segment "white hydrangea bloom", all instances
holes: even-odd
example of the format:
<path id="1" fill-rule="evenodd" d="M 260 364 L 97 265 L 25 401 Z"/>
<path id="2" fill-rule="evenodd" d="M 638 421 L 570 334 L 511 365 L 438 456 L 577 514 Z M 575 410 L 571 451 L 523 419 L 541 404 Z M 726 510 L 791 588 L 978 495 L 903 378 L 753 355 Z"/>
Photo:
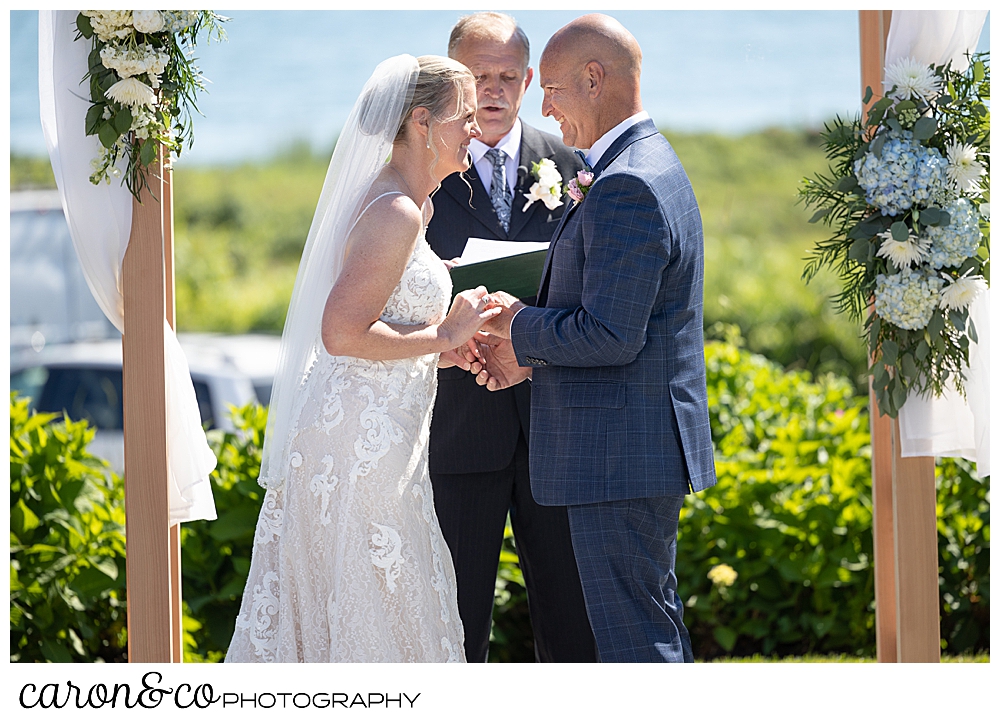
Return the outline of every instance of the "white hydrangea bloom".
<path id="1" fill-rule="evenodd" d="M 870 151 L 854 162 L 854 170 L 860 187 L 866 191 L 866 200 L 886 215 L 895 216 L 916 205 L 925 205 L 943 202 L 947 192 L 947 163 L 938 149 L 925 147 L 913 138 L 909 130 L 901 133 L 890 132 L 882 148 L 881 158 Z"/>
<path id="2" fill-rule="evenodd" d="M 880 317 L 900 328 L 910 330 L 925 328 L 939 304 L 939 292 L 944 283 L 943 279 L 919 269 L 904 269 L 897 274 L 879 274 L 876 278 L 875 301 L 875 309 Z"/>
<path id="3" fill-rule="evenodd" d="M 171 32 L 177 32 L 185 30 L 195 24 L 200 14 L 200 11 L 184 10 L 168 10 L 163 12 L 166 29 Z"/>
<path id="4" fill-rule="evenodd" d="M 88 17 L 92 28 L 100 40 L 106 43 L 125 38 L 132 34 L 133 30 L 132 19 L 132 11 L 124 10 L 85 10 L 81 13 Z"/>
<path id="5" fill-rule="evenodd" d="M 133 24 L 136 30 L 142 33 L 154 33 L 162 31 L 165 25 L 164 20 L 159 10 L 133 10 Z"/>
<path id="6" fill-rule="evenodd" d="M 728 564 L 723 563 L 715 566 L 710 570 L 707 576 L 712 583 L 720 587 L 729 587 L 733 585 L 738 577 L 738 573 Z"/>
<path id="7" fill-rule="evenodd" d="M 935 269 L 958 266 L 977 253 L 982 236 L 977 219 L 974 205 L 967 198 L 959 198 L 946 206 L 944 210 L 948 213 L 951 222 L 946 226 L 927 226 L 924 232 L 930 245 L 928 262 Z"/>
<path id="8" fill-rule="evenodd" d="M 155 88 L 159 86 L 159 77 L 165 69 L 169 61 L 169 55 L 149 44 L 143 44 L 133 48 L 117 48 L 113 46 L 105 46 L 101 51 L 102 64 L 106 67 L 113 70 L 123 79 L 148 73 L 151 87 Z"/>
<path id="9" fill-rule="evenodd" d="M 932 70 L 929 66 L 909 57 L 897 61 L 886 68 L 884 84 L 885 90 L 892 97 L 898 100 L 921 98 L 928 100 L 939 94 L 942 87 L 942 81 Z"/>

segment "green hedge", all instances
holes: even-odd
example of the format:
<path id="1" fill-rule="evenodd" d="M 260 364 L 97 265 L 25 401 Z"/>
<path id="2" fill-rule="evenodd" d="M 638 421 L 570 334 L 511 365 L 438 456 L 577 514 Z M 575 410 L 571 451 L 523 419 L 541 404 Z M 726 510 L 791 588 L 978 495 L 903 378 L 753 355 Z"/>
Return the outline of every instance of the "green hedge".
<path id="1" fill-rule="evenodd" d="M 719 485 L 687 500 L 680 522 L 677 571 L 696 658 L 833 653 L 871 656 L 875 647 L 870 491 L 870 453 L 866 405 L 846 379 L 830 376 L 814 380 L 805 372 L 787 372 L 762 357 L 747 353 L 734 329 L 706 346 L 710 411 Z M 28 416 L 26 403 L 11 401 L 11 500 L 11 660 L 122 659 L 124 642 L 122 592 L 124 577 L 121 482 L 83 449 L 91 434 L 83 422 L 57 422 L 49 415 Z M 185 524 L 182 529 L 186 659 L 219 661 L 230 641 L 249 565 L 254 529 L 264 491 L 256 485 L 266 411 L 256 405 L 233 411 L 238 433 L 209 433 L 219 464 L 212 477 L 219 519 Z M 937 469 L 939 542 L 943 647 L 950 654 L 989 650 L 989 491 L 963 460 L 942 460 Z M 517 662 L 534 660 L 525 594 L 512 537 L 508 533 L 498 573 L 491 660 Z"/>
<path id="2" fill-rule="evenodd" d="M 85 421 L 58 421 L 54 414 L 30 414 L 27 399 L 16 400 L 12 393 L 10 408 L 11 447 L 10 466 L 11 513 L 10 518 L 10 660 L 16 662 L 113 662 L 125 660 L 125 572 L 124 503 L 121 479 L 110 473 L 107 463 L 90 455 L 85 448 L 95 434 Z"/>

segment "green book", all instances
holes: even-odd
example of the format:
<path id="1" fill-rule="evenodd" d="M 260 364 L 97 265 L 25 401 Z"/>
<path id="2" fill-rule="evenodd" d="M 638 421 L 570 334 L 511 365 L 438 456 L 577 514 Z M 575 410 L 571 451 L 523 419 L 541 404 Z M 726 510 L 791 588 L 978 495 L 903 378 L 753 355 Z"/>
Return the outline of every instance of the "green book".
<path id="1" fill-rule="evenodd" d="M 503 290 L 519 298 L 533 296 L 537 293 L 547 252 L 545 249 L 454 267 L 451 271 L 453 287 L 453 296 L 464 290 L 485 286 L 489 292 Z"/>

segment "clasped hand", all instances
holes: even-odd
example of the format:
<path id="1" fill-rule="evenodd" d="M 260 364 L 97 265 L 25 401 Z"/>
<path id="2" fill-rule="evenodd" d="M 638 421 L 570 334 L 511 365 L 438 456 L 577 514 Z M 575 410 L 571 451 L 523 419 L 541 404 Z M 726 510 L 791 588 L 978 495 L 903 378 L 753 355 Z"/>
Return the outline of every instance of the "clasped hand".
<path id="1" fill-rule="evenodd" d="M 503 291 L 498 291 L 488 295 L 484 310 L 501 309 L 501 311 L 487 320 L 482 327 L 467 344 L 448 353 L 446 360 L 476 375 L 476 383 L 494 392 L 512 386 L 531 378 L 531 367 L 519 367 L 510 339 L 510 327 L 514 314 L 525 306 L 515 297 Z"/>

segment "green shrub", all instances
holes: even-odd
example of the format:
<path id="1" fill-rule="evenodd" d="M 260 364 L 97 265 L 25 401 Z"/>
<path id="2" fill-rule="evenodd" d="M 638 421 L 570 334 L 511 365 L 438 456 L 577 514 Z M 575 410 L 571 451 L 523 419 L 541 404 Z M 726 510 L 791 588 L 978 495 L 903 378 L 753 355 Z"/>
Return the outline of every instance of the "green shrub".
<path id="1" fill-rule="evenodd" d="M 10 469 L 11 514 L 10 519 L 10 564 L 11 632 L 10 655 L 11 662 L 63 662 L 124 661 L 126 657 L 124 504 L 121 478 L 111 473 L 106 462 L 91 456 L 85 448 L 95 434 L 86 421 L 57 420 L 58 415 L 30 413 L 27 399 L 16 399 L 12 392 L 10 408 L 11 446 Z"/>
<path id="2" fill-rule="evenodd" d="M 193 661 L 215 661 L 223 658 L 231 640 L 249 570 L 255 527 L 264 491 L 258 484 L 263 435 L 267 417 L 266 409 L 255 403 L 231 411 L 236 433 L 217 430 L 209 433 L 210 443 L 219 461 L 211 477 L 218 518 L 213 521 L 196 521 L 182 525 L 182 575 L 185 601 L 190 619 L 185 621 L 186 659 Z"/>
<path id="3" fill-rule="evenodd" d="M 871 516 L 871 455 L 866 398 L 854 396 L 848 380 L 827 375 L 814 381 L 807 372 L 785 372 L 777 364 L 743 350 L 737 333 L 730 328 L 728 341 L 708 343 L 706 350 L 709 403 L 719 485 L 688 499 L 680 521 L 677 570 L 681 595 L 688 605 L 685 616 L 697 658 L 776 654 L 780 656 L 835 652 L 871 656 L 875 651 Z M 989 524 L 988 485 L 975 479 L 964 460 L 942 460 L 937 469 L 939 550 L 941 569 L 942 643 L 951 655 L 989 648 Z M 730 585 L 723 566 L 728 566 L 737 575 Z"/>

